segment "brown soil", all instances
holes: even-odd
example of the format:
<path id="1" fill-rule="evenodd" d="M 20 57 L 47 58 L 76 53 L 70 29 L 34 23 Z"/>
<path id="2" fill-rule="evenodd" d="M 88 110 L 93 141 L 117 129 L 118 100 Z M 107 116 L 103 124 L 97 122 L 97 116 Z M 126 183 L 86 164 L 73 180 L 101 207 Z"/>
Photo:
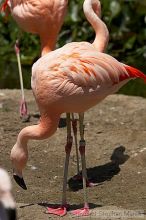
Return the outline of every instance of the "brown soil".
<path id="1" fill-rule="evenodd" d="M 86 149 L 88 174 L 95 182 L 100 184 L 96 187 L 87 189 L 91 210 L 91 215 L 92 219 L 99 219 L 96 214 L 100 210 L 106 210 L 110 209 L 115 210 L 146 210 L 146 131 L 146 100 L 139 97 L 132 97 L 121 95 L 112 95 L 85 114 L 85 121 Z M 30 141 L 29 146 L 29 160 L 24 173 L 25 180 L 27 184 L 28 190 L 24 192 L 12 179 L 13 185 L 14 196 L 18 205 L 18 215 L 20 220 L 29 220 L 34 219 L 38 220 L 53 219 L 59 219 L 59 218 L 44 214 L 47 204 L 58 204 L 61 199 L 63 164 L 65 155 L 64 151 L 64 147 L 66 139 L 66 127 L 59 128 L 53 137 L 47 140 L 41 141 Z M 0 90 L 0 166 L 6 168 L 11 175 L 11 163 L 9 157 L 10 151 L 16 140 L 18 133 L 23 127 L 37 123 L 38 119 L 34 114 L 38 113 L 36 105 L 31 91 L 25 91 L 29 112 L 32 116 L 29 122 L 22 122 L 18 113 L 20 94 L 20 90 Z M 83 192 L 81 182 L 75 182 L 70 178 L 76 174 L 75 148 L 73 146 L 73 150 L 70 161 L 69 174 L 69 185 L 67 194 L 71 209 L 77 208 L 81 206 L 83 202 Z M 70 212 L 64 219 L 72 218 Z"/>

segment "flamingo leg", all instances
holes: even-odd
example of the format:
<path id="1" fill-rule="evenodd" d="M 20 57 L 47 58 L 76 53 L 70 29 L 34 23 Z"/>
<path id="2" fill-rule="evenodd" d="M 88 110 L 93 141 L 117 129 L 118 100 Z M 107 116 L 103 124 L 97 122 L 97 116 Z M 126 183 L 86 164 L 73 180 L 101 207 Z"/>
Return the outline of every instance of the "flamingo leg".
<path id="1" fill-rule="evenodd" d="M 84 123 L 83 125 L 84 117 L 84 113 L 80 113 L 79 115 L 80 131 L 80 137 L 81 137 L 79 146 L 80 156 L 81 154 L 82 170 L 83 185 L 84 199 L 84 207 L 81 209 L 79 209 L 75 210 L 71 213 L 77 216 L 88 216 L 89 214 L 89 206 L 87 201 L 87 197 L 86 182 L 87 178 L 86 165 L 85 152 L 85 148 L 84 131 Z"/>
<path id="2" fill-rule="evenodd" d="M 23 78 L 21 63 L 20 54 L 19 44 L 18 39 L 15 44 L 15 50 L 17 58 L 18 65 L 19 75 L 20 81 L 21 93 L 22 99 L 21 97 L 20 108 L 20 117 L 27 121 L 28 117 L 27 106 L 25 99 L 24 91 Z"/>
<path id="3" fill-rule="evenodd" d="M 72 114 L 72 125 L 74 137 L 75 145 L 76 153 L 77 167 L 77 175 L 76 176 L 80 175 L 79 174 L 79 168 L 80 170 L 79 165 L 79 154 L 78 149 L 77 134 L 77 119 L 75 119 L 74 114 L 73 112 Z"/>
<path id="4" fill-rule="evenodd" d="M 68 170 L 70 155 L 71 150 L 72 146 L 73 138 L 72 140 L 71 131 L 71 122 L 70 113 L 67 113 L 67 142 L 65 148 L 66 155 L 64 169 L 64 173 L 63 188 L 62 203 L 62 205 L 66 205 L 67 204 L 66 201 L 66 196 L 67 182 Z"/>
<path id="5" fill-rule="evenodd" d="M 67 209 L 68 207 L 66 198 L 67 184 L 68 168 L 69 164 L 70 154 L 72 146 L 73 138 L 72 140 L 71 131 L 71 124 L 70 113 L 67 113 L 67 142 L 65 148 L 66 155 L 64 167 L 64 173 L 63 184 L 62 201 L 61 207 L 57 208 L 47 208 L 47 212 L 48 214 L 52 214 L 60 216 L 63 216 L 67 214 Z"/>
<path id="6" fill-rule="evenodd" d="M 73 125 L 73 131 L 75 130 L 74 134 L 75 140 L 76 150 L 77 164 L 77 176 L 76 174 L 73 178 L 73 180 L 82 181 L 82 175 L 80 171 L 79 170 L 79 158 L 78 151 L 77 136 L 77 130 L 75 126 L 75 122 L 74 115 L 72 115 L 72 119 L 74 123 L 73 122 L 74 127 Z M 98 185 L 97 183 L 93 183 L 91 179 L 90 181 L 87 176 L 86 181 L 86 186 L 89 187 L 94 187 Z M 84 113 L 82 113 L 82 117 L 80 114 L 79 117 L 79 118 L 83 118 L 81 120 L 83 124 L 84 117 Z M 84 124 L 83 126 L 83 132 L 84 130 Z M 77 120 L 76 121 L 77 123 Z"/>

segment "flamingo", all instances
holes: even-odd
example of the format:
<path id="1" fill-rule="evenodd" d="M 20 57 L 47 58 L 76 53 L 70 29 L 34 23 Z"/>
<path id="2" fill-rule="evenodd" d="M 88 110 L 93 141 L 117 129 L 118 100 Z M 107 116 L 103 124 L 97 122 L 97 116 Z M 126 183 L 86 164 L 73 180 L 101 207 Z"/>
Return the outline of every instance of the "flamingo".
<path id="1" fill-rule="evenodd" d="M 34 2 L 29 0 L 21 1 L 23 0 L 5 0 L 3 6 L 3 10 L 5 10 L 6 6 L 9 5 L 13 16 L 21 28 L 28 32 L 36 33 L 40 36 L 41 42 L 41 54 L 42 56 L 54 49 L 57 37 L 58 34 L 62 25 L 66 10 L 68 1 L 67 0 L 59 1 L 61 2 L 55 0 L 51 2 L 46 2 L 39 0 L 34 4 Z M 103 52 L 107 46 L 108 40 L 108 30 L 105 24 L 100 20 L 100 31 L 98 31 L 98 41 L 103 43 L 98 44 L 98 51 Z M 20 109 L 20 116 L 27 115 L 27 108 L 24 96 L 23 85 L 22 74 L 20 62 L 19 48 L 16 43 L 15 49 L 18 61 L 20 79 L 21 85 L 22 95 L 22 99 Z M 79 160 L 78 151 L 77 138 L 76 119 L 74 119 L 74 115 L 72 113 L 72 124 L 75 142 L 76 149 L 77 165 L 77 175 L 73 179 L 81 179 L 79 171 Z M 98 0 L 96 7 L 96 14 L 100 17 L 101 11 L 100 3 Z M 88 180 L 87 181 L 88 186 L 93 186 L 95 185 Z M 68 113 L 67 119 L 71 124 L 71 119 Z M 47 12 L 51 11 L 51 15 L 52 16 Z M 52 25 L 56 27 L 52 29 Z M 58 22 L 56 24 L 56 18 Z M 48 27 L 46 32 L 46 26 Z M 53 36 L 51 40 L 50 36 Z M 47 8 L 45 7 L 47 3 Z M 37 16 L 36 14 L 37 11 Z M 39 18 L 39 23 L 38 21 Z"/>
<path id="2" fill-rule="evenodd" d="M 18 24 L 24 31 L 34 33 L 39 35 L 41 42 L 41 55 L 44 55 L 49 52 L 53 50 L 54 50 L 56 43 L 58 34 L 61 28 L 66 12 L 68 1 L 69 0 L 46 0 L 48 1 L 40 0 L 35 0 L 37 1 L 29 0 L 5 0 L 1 7 L 1 11 L 6 11 L 6 8 L 9 7 L 11 11 L 11 13 L 13 17 Z M 27 107 L 24 95 L 23 83 L 22 70 L 20 60 L 20 50 L 18 46 L 18 43 L 16 41 L 15 47 L 16 55 L 17 57 L 21 89 L 22 97 L 20 107 L 20 116 L 26 120 L 27 120 L 28 117 L 27 112 Z M 47 30 L 46 32 L 46 28 L 47 26 Z"/>
<path id="3" fill-rule="evenodd" d="M 19 42 L 20 41 L 16 40 L 15 47 L 14 46 L 17 59 L 18 66 L 19 76 L 20 82 L 21 92 L 21 96 L 20 109 L 19 108 L 20 117 L 24 120 L 22 121 L 26 121 L 30 118 L 29 117 L 27 110 L 27 104 L 25 100 L 24 88 L 23 81 L 22 67 L 21 64 L 20 53 Z M 0 8 L 0 12 L 5 12 L 6 15 L 8 15 L 7 7 L 10 8 L 10 2 L 9 0 L 5 0 L 1 6 Z"/>
<path id="4" fill-rule="evenodd" d="M 38 0 L 36 3 L 39 9 L 41 6 L 41 10 L 37 11 L 38 9 L 34 7 L 34 2 L 26 0 L 24 1 L 20 0 L 15 1 L 11 0 L 5 0 L 3 8 L 6 8 L 7 3 L 10 6 L 12 15 L 19 25 L 22 28 L 26 31 L 34 33 L 36 33 L 40 36 L 42 52 L 41 51 L 42 56 L 53 50 L 56 42 L 55 39 L 57 39 L 57 35 L 63 22 L 63 19 L 65 15 L 67 5 L 67 1 L 58 2 L 58 1 L 51 2 L 47 2 L 47 11 L 45 7 L 46 6 L 46 2 Z M 98 42 L 98 48 L 97 48 L 100 52 L 104 51 L 107 45 L 108 41 L 108 31 L 106 26 L 100 19 L 100 31 L 98 31 L 98 37 L 96 37 L 100 43 L 100 45 Z M 19 49 L 17 45 L 17 43 L 15 47 L 15 48 L 18 61 L 20 80 L 21 84 L 22 95 L 22 99 L 20 109 L 20 115 L 24 115 L 27 114 L 27 108 L 24 97 L 23 84 L 20 61 Z M 73 178 L 76 179 L 81 179 L 82 177 L 80 176 L 79 169 L 79 158 L 78 153 L 77 136 L 76 121 L 72 112 L 72 124 L 75 142 L 76 149 L 77 163 L 77 175 Z M 96 9 L 96 13 L 99 17 L 101 13 L 101 11 L 100 3 L 98 0 L 97 2 Z M 68 112 L 67 120 L 69 120 L 67 124 L 71 123 L 71 119 L 69 114 Z M 60 13 L 58 16 L 58 23 L 56 24 L 56 16 L 57 9 L 59 14 Z M 88 186 L 93 186 L 95 185 L 88 180 L 87 181 Z M 52 35 L 54 40 L 54 44 L 50 39 L 50 32 Z M 54 13 L 52 19 L 48 13 L 49 9 L 51 12 L 51 16 L 53 12 Z M 55 24 L 56 29 L 55 30 L 50 28 L 50 27 Z M 36 16 L 36 10 L 39 15 L 39 23 L 38 20 L 38 16 Z M 56 5 L 56 7 L 52 8 L 52 4 Z M 45 26 L 48 26 L 47 32 L 46 30 Z M 46 18 L 44 22 L 44 17 Z M 57 6 L 60 6 L 60 8 L 58 7 Z M 44 31 L 45 28 L 45 33 Z"/>
<path id="5" fill-rule="evenodd" d="M 10 7 L 12 15 L 15 20 L 18 24 L 24 31 L 33 33 L 39 35 L 41 43 L 41 55 L 43 55 L 53 50 L 54 50 L 59 32 L 62 26 L 66 12 L 68 1 L 69 0 L 34 0 L 36 1 L 30 0 L 5 0 L 5 2 L 4 6 L 6 7 L 6 3 L 10 2 Z"/>
<path id="6" fill-rule="evenodd" d="M 11 192 L 12 188 L 10 178 L 8 174 L 4 169 L 0 168 L 0 219 L 3 220 L 16 220 L 16 206 Z"/>
<path id="7" fill-rule="evenodd" d="M 61 48 L 44 55 L 32 66 L 32 79 L 31 83 L 33 92 L 40 111 L 41 116 L 39 124 L 26 127 L 20 131 L 16 142 L 11 151 L 11 158 L 14 171 L 14 178 L 22 188 L 26 189 L 26 185 L 23 176 L 23 171 L 26 165 L 28 158 L 28 141 L 31 139 L 40 140 L 45 139 L 53 135 L 57 128 L 60 116 L 63 112 L 79 113 L 80 129 L 80 143 L 79 148 L 82 164 L 83 187 L 84 195 L 84 206 L 82 209 L 74 210 L 72 213 L 76 215 L 89 215 L 89 207 L 87 199 L 86 184 L 87 175 L 86 172 L 85 145 L 83 121 L 83 113 L 103 100 L 109 95 L 116 92 L 131 79 L 142 78 L 146 83 L 146 77 L 142 72 L 135 68 L 122 63 L 118 61 L 110 55 L 100 52 L 98 47 L 103 48 L 102 41 L 98 41 L 96 36 L 94 42 L 91 44 L 87 42 L 73 42 L 67 44 Z M 61 216 L 67 214 L 67 201 L 66 196 L 67 178 L 69 161 L 72 144 L 71 129 L 70 124 L 67 124 L 68 141 L 65 147 L 66 156 L 65 161 L 63 186 L 62 203 L 60 207 L 56 209 L 48 208 L 48 212 Z M 97 37 L 102 28 L 99 22 L 99 18 L 96 13 L 96 9 L 98 6 L 98 0 L 85 0 L 83 6 L 84 12 L 86 17 L 93 27 Z"/>
<path id="8" fill-rule="evenodd" d="M 21 28 L 26 31 L 29 32 L 34 33 L 39 35 L 41 40 L 41 54 L 42 56 L 53 50 L 54 50 L 57 39 L 57 36 L 60 30 L 63 23 L 64 17 L 66 13 L 66 11 L 68 0 L 64 0 L 60 1 L 56 0 L 51 1 L 47 1 L 39 0 L 34 3 L 32 0 L 24 0 L 26 1 L 18 0 L 5 0 L 4 4 L 3 2 L 2 10 L 5 11 L 7 6 L 10 7 L 13 17 Z M 23 115 L 25 120 L 27 120 L 27 107 L 24 96 L 23 81 L 20 59 L 20 50 L 18 46 L 18 43 L 16 43 L 15 48 L 16 53 L 18 62 L 21 89 L 22 97 L 20 108 L 20 112 L 21 118 Z M 77 174 L 79 174 L 79 159 L 78 152 L 77 139 L 76 118 L 75 120 L 73 113 L 72 116 L 72 124 L 75 142 L 76 149 L 77 163 Z M 69 113 L 67 117 L 68 122 L 66 123 L 71 123 L 71 119 Z M 100 5 L 98 2 L 98 6 L 97 11 L 99 15 L 100 13 Z M 80 175 L 76 175 L 77 179 L 82 177 Z M 94 185 L 88 181 L 89 186 Z"/>

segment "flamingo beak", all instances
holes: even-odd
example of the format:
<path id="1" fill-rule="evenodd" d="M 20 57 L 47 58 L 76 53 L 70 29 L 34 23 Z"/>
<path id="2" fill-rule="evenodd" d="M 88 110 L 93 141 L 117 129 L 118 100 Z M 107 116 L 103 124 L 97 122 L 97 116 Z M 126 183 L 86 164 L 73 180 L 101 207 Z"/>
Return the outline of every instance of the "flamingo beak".
<path id="1" fill-rule="evenodd" d="M 19 186 L 25 190 L 27 190 L 27 187 L 23 178 L 24 177 L 20 177 L 16 174 L 13 174 L 13 177 L 15 181 Z"/>

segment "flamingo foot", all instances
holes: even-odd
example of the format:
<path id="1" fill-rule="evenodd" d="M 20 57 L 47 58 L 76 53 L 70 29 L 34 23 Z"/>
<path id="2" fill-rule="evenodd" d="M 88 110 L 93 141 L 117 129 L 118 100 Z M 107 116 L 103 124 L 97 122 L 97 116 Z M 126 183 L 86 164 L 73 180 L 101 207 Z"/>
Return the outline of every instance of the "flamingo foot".
<path id="1" fill-rule="evenodd" d="M 91 181 L 87 179 L 86 182 L 86 187 L 94 187 L 98 185 L 98 183 L 94 183 Z M 79 173 L 73 177 L 73 180 L 78 181 L 82 181 L 82 175 L 83 174 Z"/>
<path id="2" fill-rule="evenodd" d="M 65 206 L 55 207 L 54 208 L 48 207 L 46 213 L 47 214 L 51 214 L 56 215 L 61 217 L 66 215 L 67 213 L 67 211 L 68 205 Z"/>
<path id="3" fill-rule="evenodd" d="M 27 187 L 23 178 L 18 176 L 19 175 L 13 174 L 13 177 L 16 182 L 19 186 L 25 190 L 27 190 Z"/>
<path id="4" fill-rule="evenodd" d="M 23 99 L 22 98 L 20 105 L 20 116 L 23 120 L 24 122 L 28 122 L 30 118 L 30 116 L 28 114 L 27 109 L 27 105 L 25 100 Z"/>
<path id="5" fill-rule="evenodd" d="M 97 183 L 93 183 L 92 181 L 86 180 L 86 186 L 89 187 L 94 187 L 100 185 Z"/>
<path id="6" fill-rule="evenodd" d="M 84 206 L 84 208 L 75 210 L 71 212 L 73 215 L 78 216 L 89 216 L 90 214 L 89 207 L 88 206 Z"/>
<path id="7" fill-rule="evenodd" d="M 22 98 L 20 105 L 20 116 L 22 117 L 26 115 L 27 115 L 27 105 L 25 100 L 23 99 Z"/>

